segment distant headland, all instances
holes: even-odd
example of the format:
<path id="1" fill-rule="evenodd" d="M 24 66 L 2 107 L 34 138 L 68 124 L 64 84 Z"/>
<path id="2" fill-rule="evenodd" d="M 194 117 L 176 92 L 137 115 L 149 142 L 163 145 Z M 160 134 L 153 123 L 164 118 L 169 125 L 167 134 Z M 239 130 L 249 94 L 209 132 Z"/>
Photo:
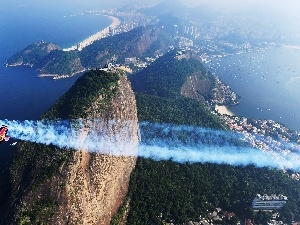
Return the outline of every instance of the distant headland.
<path id="1" fill-rule="evenodd" d="M 86 67 L 82 64 L 79 52 L 88 46 L 92 45 L 94 42 L 106 37 L 116 35 L 116 30 L 121 23 L 121 22 L 118 18 L 114 16 L 97 13 L 98 14 L 93 14 L 98 15 L 106 16 L 112 20 L 112 22 L 109 26 L 102 30 L 90 36 L 76 45 L 69 48 L 62 49 L 61 47 L 56 44 L 50 42 L 46 42 L 42 41 L 31 44 L 22 50 L 18 52 L 8 59 L 5 63 L 6 67 L 19 66 L 28 66 L 35 67 L 39 72 L 40 70 L 38 77 L 53 77 L 53 79 L 57 79 L 70 77 L 82 72 L 86 71 L 88 67 Z"/>

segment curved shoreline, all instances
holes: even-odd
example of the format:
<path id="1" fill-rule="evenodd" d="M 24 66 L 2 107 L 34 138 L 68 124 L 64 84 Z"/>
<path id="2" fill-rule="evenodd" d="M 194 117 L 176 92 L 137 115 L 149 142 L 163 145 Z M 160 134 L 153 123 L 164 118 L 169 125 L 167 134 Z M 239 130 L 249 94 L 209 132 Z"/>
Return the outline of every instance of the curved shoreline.
<path id="1" fill-rule="evenodd" d="M 62 75 L 58 74 L 40 74 L 38 75 L 39 79 L 41 77 L 53 77 L 52 79 L 56 80 L 59 79 L 71 77 L 84 72 L 88 70 L 87 69 L 83 69 L 83 70 L 75 72 L 71 74 L 60 74 Z"/>
<path id="2" fill-rule="evenodd" d="M 115 29 L 119 26 L 121 22 L 120 21 L 117 17 L 114 17 L 109 15 L 105 15 L 99 14 L 100 15 L 105 16 L 111 19 L 112 21 L 112 22 L 109 26 L 98 32 L 90 36 L 76 45 L 69 47 L 71 48 L 66 48 L 62 50 L 65 51 L 70 51 L 77 50 L 81 51 L 84 48 L 90 45 L 94 42 L 98 40 L 108 36 L 110 32 L 110 28 Z"/>
<path id="3" fill-rule="evenodd" d="M 235 116 L 233 112 L 228 109 L 225 105 L 217 105 L 216 104 L 215 109 L 219 114 L 224 115 L 224 114 L 227 115 L 231 116 Z"/>

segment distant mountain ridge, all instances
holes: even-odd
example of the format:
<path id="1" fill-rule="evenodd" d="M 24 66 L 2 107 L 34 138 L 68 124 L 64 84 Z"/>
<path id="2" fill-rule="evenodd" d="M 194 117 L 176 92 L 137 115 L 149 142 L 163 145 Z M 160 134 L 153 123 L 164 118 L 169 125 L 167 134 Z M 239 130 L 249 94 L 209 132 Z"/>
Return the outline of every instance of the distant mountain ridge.
<path id="1" fill-rule="evenodd" d="M 176 16 L 181 18 L 190 17 L 194 19 L 200 19 L 204 21 L 208 21 L 213 19 L 220 14 L 214 10 L 203 4 L 195 7 L 188 7 L 184 4 L 183 4 L 181 0 L 165 0 L 153 7 L 152 8 L 142 9 L 140 11 L 148 15 L 160 17 L 164 14 L 171 14 L 176 15 Z"/>
<path id="2" fill-rule="evenodd" d="M 188 8 L 179 0 L 165 0 L 151 8 L 141 9 L 140 11 L 145 14 L 155 16 L 159 16 L 163 14 L 170 13 L 177 13 L 181 14 L 187 11 Z"/>

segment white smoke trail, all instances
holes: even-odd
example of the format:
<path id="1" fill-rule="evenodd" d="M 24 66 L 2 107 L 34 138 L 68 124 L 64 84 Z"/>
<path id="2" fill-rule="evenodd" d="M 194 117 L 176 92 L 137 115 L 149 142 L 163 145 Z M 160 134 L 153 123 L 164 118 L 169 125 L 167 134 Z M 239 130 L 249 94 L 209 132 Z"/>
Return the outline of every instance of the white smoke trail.
<path id="1" fill-rule="evenodd" d="M 66 121 L 62 120 L 48 121 L 18 121 L 0 120 L 0 125 L 4 124 L 8 126 L 8 135 L 17 139 L 38 143 L 42 143 L 47 145 L 51 144 L 61 148 L 69 148 L 77 150 L 84 150 L 106 154 L 133 156 L 137 155 L 141 157 L 151 158 L 155 160 L 166 160 L 170 159 L 181 163 L 188 162 L 208 162 L 220 164 L 241 165 L 247 165 L 252 164 L 258 167 L 268 167 L 300 169 L 300 157 L 295 149 L 299 149 L 299 145 L 292 143 L 280 143 L 284 147 L 283 151 L 273 151 L 271 146 L 265 146 L 261 151 L 246 144 L 242 145 L 242 140 L 247 140 L 244 134 L 189 126 L 179 126 L 167 124 L 159 124 L 144 122 L 139 124 L 141 135 L 141 142 L 138 147 L 138 154 L 136 141 L 128 140 L 134 136 L 139 134 L 132 134 L 132 121 L 118 121 L 80 120 Z M 278 141 L 275 146 L 279 146 Z M 269 139 L 267 143 L 271 143 Z"/>
<path id="2" fill-rule="evenodd" d="M 116 122 L 114 121 L 84 120 L 79 119 L 70 121 L 64 120 L 57 120 L 51 121 L 47 120 L 41 121 L 30 121 L 26 120 L 24 121 L 8 120 L 0 121 L 0 124 L 5 124 L 8 128 L 8 136 L 21 140 L 49 145 L 51 144 L 58 147 L 79 150 L 84 150 L 92 152 L 97 152 L 105 154 L 122 155 L 128 155 L 133 156 L 137 154 L 137 142 L 132 141 L 128 141 L 130 132 L 128 129 L 131 125 L 131 121 Z"/>
<path id="3" fill-rule="evenodd" d="M 241 165 L 254 165 L 258 167 L 274 167 L 278 168 L 282 166 L 281 162 L 275 159 L 271 159 L 269 154 L 257 149 L 251 147 L 247 143 L 243 143 L 244 135 L 240 133 L 202 128 L 191 126 L 176 126 L 168 124 L 141 123 L 140 125 L 142 137 L 142 144 L 139 148 L 139 156 L 159 160 L 167 160 L 171 158 L 172 160 L 183 163 L 186 162 L 207 162 L 220 164 Z"/>

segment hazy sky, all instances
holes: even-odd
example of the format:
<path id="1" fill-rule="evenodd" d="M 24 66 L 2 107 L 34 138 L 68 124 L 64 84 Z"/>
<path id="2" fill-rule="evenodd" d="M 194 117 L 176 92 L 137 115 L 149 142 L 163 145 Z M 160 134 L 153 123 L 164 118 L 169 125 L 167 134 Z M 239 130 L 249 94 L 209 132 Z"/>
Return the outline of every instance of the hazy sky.
<path id="1" fill-rule="evenodd" d="M 298 0 L 262 0 L 264 1 L 258 0 L 180 0 L 185 4 L 193 6 L 201 4 L 205 4 L 217 10 L 223 10 L 225 9 L 230 11 L 243 10 L 248 8 L 257 7 L 264 7 L 265 9 L 269 9 L 282 11 L 282 10 L 286 11 L 287 9 L 296 12 L 300 13 L 300 1 Z"/>
<path id="2" fill-rule="evenodd" d="M 204 4 L 218 11 L 227 11 L 231 12 L 248 11 L 254 12 L 265 13 L 272 16 L 280 18 L 287 18 L 291 21 L 296 22 L 300 21 L 300 0 L 180 0 L 185 4 L 190 6 L 194 6 Z M 146 3 L 153 4 L 164 0 L 161 0 L 92 0 L 53 0 L 49 1 L 33 0 L 1 0 L 0 5 L 5 4 L 17 5 L 21 6 L 28 5 L 32 7 L 43 8 L 48 7 L 52 9 L 63 11 L 80 11 L 92 9 L 97 9 L 117 7 L 131 3 Z"/>
<path id="3" fill-rule="evenodd" d="M 238 0 L 181 0 L 184 4 L 192 6 L 203 4 L 205 4 L 217 10 L 224 10 L 224 9 L 233 11 L 245 9 L 251 7 L 262 7 L 280 11 L 287 12 L 291 11 L 300 14 L 300 0 Z M 114 7 L 131 3 L 150 3 L 150 4 L 159 2 L 164 0 L 110 0 L 53 0 L 49 1 L 33 0 L 1 0 L 1 3 L 5 2 L 17 4 L 22 5 L 30 4 L 41 5 L 47 5 L 55 7 L 60 7 L 61 5 L 70 7 L 74 6 L 80 6 L 84 8 L 91 7 Z"/>
<path id="4" fill-rule="evenodd" d="M 180 0 L 185 4 L 190 6 L 194 6 L 204 4 L 218 11 L 236 12 L 240 12 L 257 13 L 271 17 L 281 20 L 288 25 L 293 25 L 300 33 L 300 0 Z"/>

